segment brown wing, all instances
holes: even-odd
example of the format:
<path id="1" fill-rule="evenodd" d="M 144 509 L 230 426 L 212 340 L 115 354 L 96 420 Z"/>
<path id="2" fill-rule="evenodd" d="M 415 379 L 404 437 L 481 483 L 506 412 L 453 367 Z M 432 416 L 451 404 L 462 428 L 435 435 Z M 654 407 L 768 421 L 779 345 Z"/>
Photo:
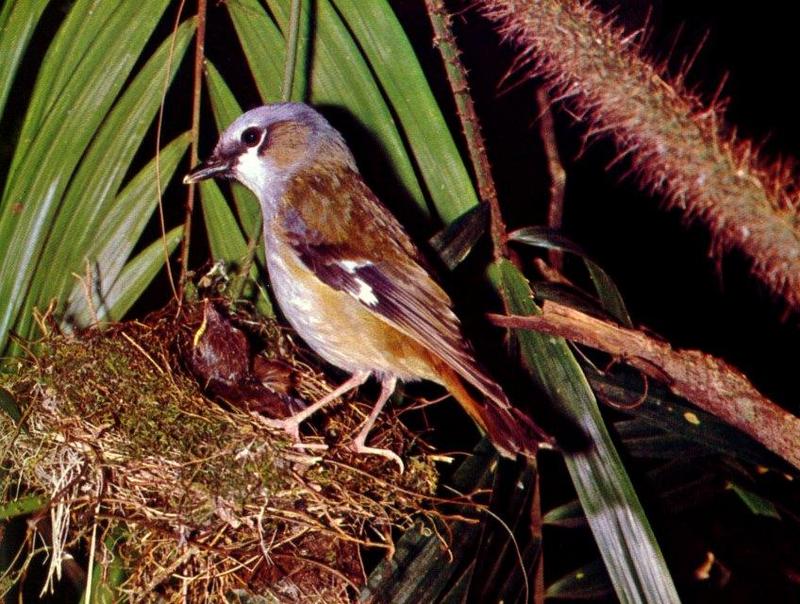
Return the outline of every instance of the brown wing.
<path id="1" fill-rule="evenodd" d="M 402 266 L 383 260 L 364 258 L 341 246 L 315 245 L 297 241 L 293 246 L 300 259 L 322 281 L 334 289 L 348 292 L 371 311 L 433 352 L 467 381 L 500 404 L 507 405 L 507 400 L 502 390 L 477 364 L 469 347 L 461 334 L 458 320 L 449 305 L 449 299 L 423 268 L 409 260 Z"/>

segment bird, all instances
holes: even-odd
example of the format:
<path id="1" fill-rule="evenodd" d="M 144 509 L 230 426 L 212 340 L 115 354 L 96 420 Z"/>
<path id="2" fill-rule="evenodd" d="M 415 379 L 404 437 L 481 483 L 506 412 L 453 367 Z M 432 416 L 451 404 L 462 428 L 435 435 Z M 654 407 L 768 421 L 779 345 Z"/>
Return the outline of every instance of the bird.
<path id="1" fill-rule="evenodd" d="M 528 416 L 511 405 L 501 386 L 480 366 L 462 330 L 451 301 L 406 231 L 365 182 L 342 135 L 315 109 L 306 103 L 285 102 L 265 105 L 245 112 L 225 129 L 211 155 L 185 175 L 185 185 L 211 178 L 234 179 L 250 189 L 259 201 L 262 212 L 266 265 L 275 300 L 292 329 L 325 361 L 349 374 L 349 378 L 317 401 L 288 418 L 270 420 L 272 425 L 283 429 L 299 440 L 299 425 L 318 410 L 374 377 L 380 384 L 380 395 L 350 446 L 358 453 L 378 455 L 397 463 L 402 473 L 404 461 L 392 450 L 368 446 L 367 436 L 398 382 L 426 380 L 443 385 L 488 436 L 502 456 L 515 458 L 518 453 L 530 458 L 550 439 Z"/>

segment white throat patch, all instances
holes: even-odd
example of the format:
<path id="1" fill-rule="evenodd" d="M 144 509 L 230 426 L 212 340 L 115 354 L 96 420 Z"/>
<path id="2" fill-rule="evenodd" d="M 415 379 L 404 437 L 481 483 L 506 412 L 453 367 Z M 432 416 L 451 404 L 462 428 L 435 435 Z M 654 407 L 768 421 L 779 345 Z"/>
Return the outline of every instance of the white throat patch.
<path id="1" fill-rule="evenodd" d="M 258 154 L 259 146 L 258 146 L 249 147 L 245 153 L 241 154 L 238 158 L 235 170 L 237 178 L 246 186 L 258 195 L 267 189 L 273 175 L 268 162 Z"/>

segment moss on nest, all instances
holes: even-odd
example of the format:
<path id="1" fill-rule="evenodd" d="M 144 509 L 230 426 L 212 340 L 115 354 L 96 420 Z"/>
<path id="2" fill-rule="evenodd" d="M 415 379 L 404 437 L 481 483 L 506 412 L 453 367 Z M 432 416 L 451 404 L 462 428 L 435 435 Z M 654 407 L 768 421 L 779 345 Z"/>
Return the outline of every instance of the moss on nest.
<path id="1" fill-rule="evenodd" d="M 392 463 L 380 457 L 353 454 L 347 446 L 369 407 L 351 397 L 313 424 L 321 427 L 320 434 L 304 435 L 303 442 L 321 448 L 298 448 L 245 404 L 210 401 L 179 356 L 198 342 L 209 301 L 157 313 L 145 321 L 123 323 L 73 336 L 52 333 L 30 346 L 31 354 L 0 375 L 0 384 L 13 395 L 24 413 L 20 423 L 0 412 L 0 450 L 5 468 L 3 498 L 6 503 L 25 493 L 47 496 L 49 504 L 32 518 L 49 550 L 52 575 L 70 548 L 94 548 L 93 564 L 106 572 L 122 564 L 126 575 L 119 589 L 134 601 L 171 600 L 183 592 L 190 601 L 223 601 L 248 593 L 273 594 L 277 600 L 349 601 L 364 581 L 358 548 L 364 546 L 392 551 L 392 528 L 408 528 L 416 519 L 436 516 L 437 469 L 402 425 L 388 412 L 370 439 L 401 453 L 409 463 L 401 476 Z M 279 397 L 312 400 L 331 389 L 325 378 L 274 322 L 258 319 L 251 313 L 217 301 L 214 305 L 261 350 L 262 358 L 279 359 L 290 368 L 291 384 L 272 384 Z M 14 571 L 23 576 L 25 563 Z"/>

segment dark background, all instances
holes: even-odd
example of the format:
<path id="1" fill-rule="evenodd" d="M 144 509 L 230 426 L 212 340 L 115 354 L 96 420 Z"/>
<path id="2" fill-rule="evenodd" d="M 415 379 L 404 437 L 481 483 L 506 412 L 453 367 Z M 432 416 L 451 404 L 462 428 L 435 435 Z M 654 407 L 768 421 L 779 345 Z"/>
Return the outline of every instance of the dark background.
<path id="1" fill-rule="evenodd" d="M 727 359 L 746 373 L 763 392 L 797 414 L 795 369 L 798 344 L 797 319 L 750 276 L 748 264 L 734 253 L 723 258 L 719 266 L 709 256 L 709 239 L 702 225 L 686 225 L 676 212 L 663 210 L 659 200 L 639 191 L 623 163 L 606 170 L 617 154 L 611 141 L 595 139 L 584 149 L 583 128 L 570 117 L 567 105 L 554 107 L 559 147 L 567 174 L 564 231 L 587 250 L 617 281 L 635 323 L 649 327 L 678 347 L 698 348 Z M 686 81 L 702 97 L 710 99 L 726 74 L 727 121 L 744 137 L 761 143 L 766 157 L 800 156 L 796 85 L 797 23 L 791 2 L 730 3 L 719 0 L 630 0 L 626 2 L 597 2 L 630 32 L 646 24 L 646 53 L 674 71 L 703 44 Z M 796 535 L 783 523 L 752 516 L 734 497 L 721 496 L 683 516 L 658 508 L 657 489 L 638 483 L 685 599 L 707 602 L 798 601 L 797 577 L 786 568 L 796 568 Z M 501 86 L 515 57 L 515 49 L 501 41 L 490 24 L 471 9 L 471 1 L 452 0 L 456 26 L 506 219 L 511 228 L 544 222 L 548 182 L 539 138 L 535 92 L 541 81 L 512 72 L 515 87 Z M 223 6 L 210 2 L 207 53 L 228 77 L 244 109 L 259 104 L 243 59 L 229 43 L 235 38 Z M 459 129 L 422 0 L 393 0 L 394 5 L 414 44 L 455 133 Z M 545 558 L 548 581 L 592 558 L 590 537 L 555 531 L 546 535 Z M 167 102 L 164 141 L 188 127 L 191 87 L 190 52 Z M 733 572 L 732 582 L 723 588 L 692 585 L 687 575 L 699 552 L 712 548 Z M 13 91 L 23 99 L 32 86 L 36 64 L 64 13 L 55 5 L 47 13 Z M 341 123 L 367 177 L 391 207 L 391 185 L 370 153 L 368 137 L 359 136 L 357 124 Z M 542 463 L 543 509 L 574 497 L 559 461 L 545 458 Z M 476 318 L 486 306 L 481 302 L 471 309 L 463 293 L 481 278 L 468 265 L 449 279 L 455 298 L 468 317 Z M 140 314 L 163 305 L 170 290 L 161 279 L 134 313 Z M 417 224 L 401 205 L 393 207 L 419 239 L 432 235 L 437 226 Z M 201 155 L 210 152 L 216 135 L 212 122 L 204 117 Z M 197 218 L 193 267 L 208 259 Z M 459 427 L 453 409 L 443 404 L 437 412 L 454 434 Z M 6 166 L 14 138 L 10 135 L 0 142 L 0 166 Z M 13 132 L 19 116 L 9 115 L 0 124 L 0 132 Z M 165 199 L 183 200 L 183 189 L 173 184 Z M 170 30 L 173 16 L 169 14 L 156 38 L 161 40 Z M 179 200 L 169 210 L 174 220 L 183 214 Z M 644 476 L 644 468 L 631 464 L 634 478 Z M 145 241 L 158 235 L 155 223 Z M 579 268 L 578 263 L 567 263 L 568 271 Z"/>

